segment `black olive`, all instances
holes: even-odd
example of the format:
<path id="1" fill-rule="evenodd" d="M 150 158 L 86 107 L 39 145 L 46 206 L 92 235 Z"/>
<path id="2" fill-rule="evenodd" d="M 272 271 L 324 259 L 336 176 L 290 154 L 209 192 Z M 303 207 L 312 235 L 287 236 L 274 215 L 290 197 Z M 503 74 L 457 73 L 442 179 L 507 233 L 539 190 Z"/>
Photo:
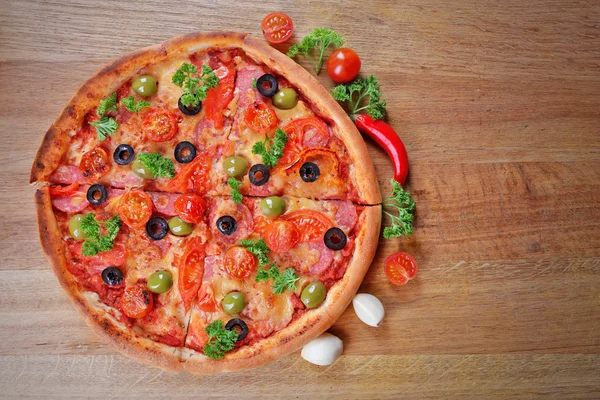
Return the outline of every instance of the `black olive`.
<path id="1" fill-rule="evenodd" d="M 197 106 L 191 107 L 187 107 L 182 104 L 181 97 L 180 97 L 178 101 L 178 107 L 181 112 L 186 115 L 195 115 L 199 113 L 203 104 L 200 101 Z"/>
<path id="2" fill-rule="evenodd" d="M 344 232 L 340 228 L 333 227 L 326 231 L 324 238 L 324 243 L 329 249 L 334 250 L 340 250 L 344 248 L 347 242 L 347 238 Z"/>
<path id="3" fill-rule="evenodd" d="M 278 91 L 278 81 L 273 75 L 269 74 L 265 74 L 256 80 L 256 87 L 260 94 L 266 97 L 271 97 L 275 95 Z"/>
<path id="4" fill-rule="evenodd" d="M 300 176 L 303 181 L 308 182 L 313 182 L 318 179 L 320 175 L 320 171 L 319 167 L 315 163 L 309 162 L 305 162 L 300 169 Z"/>
<path id="5" fill-rule="evenodd" d="M 90 186 L 88 190 L 86 195 L 87 201 L 93 205 L 99 205 L 105 202 L 107 198 L 107 189 L 103 185 L 99 184 L 95 184 Z"/>
<path id="6" fill-rule="evenodd" d="M 177 144 L 174 151 L 174 156 L 176 160 L 180 163 L 189 163 L 195 159 L 196 153 L 196 147 L 190 142 L 186 141 L 182 141 Z"/>
<path id="7" fill-rule="evenodd" d="M 114 266 L 110 266 L 103 270 L 101 275 L 103 280 L 107 285 L 112 286 L 120 285 L 123 281 L 123 272 L 118 267 Z"/>
<path id="8" fill-rule="evenodd" d="M 166 236 L 169 231 L 169 227 L 167 222 L 164 218 L 160 217 L 153 217 L 146 223 L 146 232 L 151 239 L 156 240 L 161 240 Z"/>
<path id="9" fill-rule="evenodd" d="M 235 327 L 239 327 L 240 331 L 239 335 L 237 339 L 238 342 L 241 341 L 246 338 L 246 337 L 248 333 L 248 326 L 242 319 L 236 318 L 229 320 L 225 326 L 225 329 L 229 330 L 233 330 Z"/>
<path id="10" fill-rule="evenodd" d="M 233 235 L 237 229 L 237 223 L 235 219 L 230 216 L 226 215 L 217 219 L 216 224 L 218 231 L 227 236 Z"/>
<path id="11" fill-rule="evenodd" d="M 119 165 L 125 165 L 129 164 L 134 160 L 135 156 L 134 149 L 130 145 L 126 144 L 120 144 L 115 150 L 113 154 L 113 158 L 115 162 Z"/>
<path id="12" fill-rule="evenodd" d="M 270 177 L 270 172 L 268 168 L 263 164 L 257 164 L 252 166 L 249 172 L 249 179 L 251 183 L 257 186 L 261 186 L 267 183 Z"/>

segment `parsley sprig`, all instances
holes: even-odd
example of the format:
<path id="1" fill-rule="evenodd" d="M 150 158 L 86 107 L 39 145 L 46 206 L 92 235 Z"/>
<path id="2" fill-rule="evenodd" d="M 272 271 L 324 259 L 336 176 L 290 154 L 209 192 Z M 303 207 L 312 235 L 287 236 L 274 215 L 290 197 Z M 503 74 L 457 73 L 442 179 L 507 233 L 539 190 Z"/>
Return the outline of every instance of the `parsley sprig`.
<path id="1" fill-rule="evenodd" d="M 117 96 L 116 92 L 101 101 L 96 110 L 97 115 L 102 118 L 96 121 L 90 122 L 88 123 L 96 129 L 98 140 L 104 140 L 114 134 L 118 130 L 118 125 L 114 118 L 106 116 L 104 115 L 110 111 L 117 111 L 117 104 L 116 100 Z"/>
<path id="2" fill-rule="evenodd" d="M 81 220 L 80 224 L 82 231 L 86 236 L 86 238 L 82 246 L 82 254 L 85 256 L 94 256 L 102 252 L 106 252 L 112 250 L 114 246 L 114 241 L 120 229 L 121 218 L 117 215 L 116 215 L 104 222 L 104 227 L 107 231 L 107 235 L 102 235 L 100 225 L 98 221 L 96 221 L 94 213 L 89 213 Z"/>
<path id="3" fill-rule="evenodd" d="M 403 235 L 408 235 L 412 234 L 414 230 L 413 225 L 414 214 L 416 203 L 412 198 L 410 192 L 404 190 L 400 183 L 392 179 L 391 181 L 392 189 L 392 193 L 388 198 L 383 201 L 384 213 L 390 217 L 392 222 L 391 226 L 385 227 L 383 233 L 384 238 L 387 239 L 394 237 L 399 237 Z M 385 210 L 385 207 L 397 209 L 399 215 L 395 215 Z"/>
<path id="4" fill-rule="evenodd" d="M 303 38 L 301 42 L 290 47 L 288 51 L 287 55 L 292 58 L 299 54 L 306 56 L 310 61 L 314 67 L 317 75 L 320 73 L 322 67 L 325 50 L 330 46 L 339 47 L 343 45 L 344 41 L 342 36 L 330 29 L 321 28 L 317 28 Z"/>
<path id="5" fill-rule="evenodd" d="M 241 188 L 242 183 L 236 179 L 232 177 L 228 179 L 227 183 L 228 185 L 231 189 L 232 200 L 237 204 L 241 204 L 243 197 L 243 196 L 239 190 L 240 186 Z"/>
<path id="6" fill-rule="evenodd" d="M 142 100 L 141 100 L 137 102 L 135 101 L 135 97 L 133 95 L 128 97 L 121 99 L 120 103 L 124 105 L 126 109 L 132 112 L 139 112 L 142 108 L 150 106 L 150 102 Z"/>
<path id="7" fill-rule="evenodd" d="M 117 93 L 115 92 L 106 98 L 100 101 L 100 103 L 97 108 L 96 112 L 99 117 L 103 117 L 107 112 L 112 111 L 117 111 Z"/>
<path id="8" fill-rule="evenodd" d="M 169 158 L 165 157 L 159 152 L 153 153 L 145 153 L 139 154 L 137 158 L 143 166 L 149 170 L 155 177 L 166 177 L 172 179 L 175 177 L 176 173 L 173 161 Z"/>
<path id="9" fill-rule="evenodd" d="M 263 266 L 271 263 L 269 259 L 268 259 L 267 255 L 270 251 L 270 250 L 266 243 L 264 239 L 261 239 L 256 241 L 249 239 L 240 241 L 240 246 L 244 247 L 249 251 L 256 256 L 259 262 L 259 266 Z"/>
<path id="10" fill-rule="evenodd" d="M 258 155 L 262 156 L 263 164 L 269 168 L 274 168 L 277 164 L 279 160 L 283 155 L 283 152 L 285 145 L 288 141 L 288 136 L 282 129 L 278 128 L 273 139 L 266 137 L 265 141 L 256 142 L 252 148 L 252 153 Z"/>
<path id="11" fill-rule="evenodd" d="M 348 102 L 349 106 L 350 116 L 354 119 L 360 112 L 364 110 L 374 119 L 383 119 L 384 117 L 386 102 L 380 99 L 382 94 L 378 83 L 375 77 L 372 75 L 368 77 L 358 79 L 348 84 L 341 84 L 337 86 L 332 90 L 332 94 L 335 99 L 340 102 Z M 363 105 L 367 95 L 370 101 L 367 104 Z"/>
<path id="12" fill-rule="evenodd" d="M 215 359 L 222 359 L 225 355 L 225 353 L 233 349 L 238 338 L 239 334 L 234 330 L 228 330 L 223 327 L 223 322 L 218 319 L 205 327 L 205 331 L 209 338 L 208 342 L 204 345 L 203 350 L 204 353 L 207 357 Z"/>
<path id="13" fill-rule="evenodd" d="M 256 279 L 257 282 L 264 281 L 273 280 L 273 294 L 280 294 L 284 293 L 286 289 L 293 291 L 296 289 L 296 282 L 300 279 L 296 275 L 294 268 L 288 268 L 282 273 L 278 267 L 274 264 L 271 264 L 270 268 L 266 269 L 262 266 L 258 267 Z"/>
<path id="14" fill-rule="evenodd" d="M 200 102 L 206 98 L 209 89 L 217 87 L 220 81 L 210 67 L 206 65 L 202 66 L 201 74 L 198 74 L 198 69 L 193 64 L 187 63 L 183 63 L 181 66 L 172 77 L 172 82 L 176 85 L 182 88 L 184 93 L 181 97 L 181 103 L 186 107 L 194 107 L 201 103 Z"/>

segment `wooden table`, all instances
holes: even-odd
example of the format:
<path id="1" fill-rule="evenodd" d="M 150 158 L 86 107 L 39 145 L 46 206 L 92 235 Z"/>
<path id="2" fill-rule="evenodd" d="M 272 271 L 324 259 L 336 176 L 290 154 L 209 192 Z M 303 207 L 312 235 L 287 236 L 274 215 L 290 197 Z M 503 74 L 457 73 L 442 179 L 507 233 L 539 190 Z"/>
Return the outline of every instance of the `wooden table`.
<path id="1" fill-rule="evenodd" d="M 143 2 L 54 0 L 48 1 L 3 0 L 0 6 L 0 228 L 0 396 L 44 398 L 88 397 L 171 398 L 203 397 L 346 398 L 600 398 L 600 4 L 594 1 L 442 1 L 438 0 L 289 2 L 240 0 L 224 6 L 213 1 L 187 2 L 147 1 Z M 310 366 L 296 353 L 256 370 L 211 377 L 177 374 L 146 367 L 124 357 L 94 335 L 71 306 L 51 272 L 39 246 L 32 199 L 34 190 L 27 182 L 31 163 L 43 134 L 79 85 L 104 63 L 127 52 L 194 30 L 238 30 L 260 36 L 260 21 L 268 12 L 282 10 L 293 16 L 297 40 L 315 27 L 332 27 L 363 57 L 362 73 L 377 75 L 388 104 L 389 121 L 405 142 L 411 161 L 410 187 L 418 203 L 415 235 L 409 238 L 381 242 L 377 256 L 360 290 L 377 295 L 386 306 L 386 322 L 378 329 L 363 325 L 350 308 L 330 330 L 345 341 L 344 355 L 331 367 Z M 401 248 L 413 254 L 421 266 L 418 278 L 403 288 L 388 283 L 382 271 L 383 258 Z M 391 166 L 383 151 L 368 141 L 384 194 L 388 192 Z M 324 72 L 320 81 L 332 86 Z"/>

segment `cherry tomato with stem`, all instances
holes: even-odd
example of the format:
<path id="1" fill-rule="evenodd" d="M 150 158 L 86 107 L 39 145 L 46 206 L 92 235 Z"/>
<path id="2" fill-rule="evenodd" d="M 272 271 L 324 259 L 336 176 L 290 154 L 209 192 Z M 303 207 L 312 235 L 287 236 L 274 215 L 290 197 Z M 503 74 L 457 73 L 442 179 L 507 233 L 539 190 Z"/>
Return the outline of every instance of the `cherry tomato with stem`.
<path id="1" fill-rule="evenodd" d="M 273 44 L 278 44 L 286 42 L 292 35 L 294 29 L 292 19 L 286 14 L 280 12 L 276 12 L 267 15 L 263 20 L 261 24 L 263 35 L 267 41 Z"/>
<path id="2" fill-rule="evenodd" d="M 356 52 L 349 48 L 339 48 L 332 52 L 327 61 L 326 65 L 327 71 L 332 80 L 339 83 L 344 83 L 353 80 L 359 73 L 361 66 L 361 61 Z"/>
<path id="3" fill-rule="evenodd" d="M 398 252 L 392 254 L 385 259 L 384 264 L 384 271 L 388 279 L 395 285 L 400 286 L 404 285 L 416 277 L 418 270 L 418 266 L 414 258 L 410 254 L 403 252 Z"/>

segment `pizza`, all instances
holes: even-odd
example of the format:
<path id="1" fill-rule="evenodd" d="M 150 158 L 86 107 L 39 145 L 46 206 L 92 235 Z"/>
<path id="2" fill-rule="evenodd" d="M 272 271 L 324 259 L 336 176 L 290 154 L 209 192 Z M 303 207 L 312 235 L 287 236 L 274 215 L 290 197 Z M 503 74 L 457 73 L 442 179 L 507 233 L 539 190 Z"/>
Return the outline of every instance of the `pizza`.
<path id="1" fill-rule="evenodd" d="M 132 358 L 166 369 L 205 374 L 253 367 L 295 350 L 330 327 L 347 307 L 370 265 L 378 243 L 381 214 L 381 200 L 375 172 L 364 141 L 342 109 L 307 71 L 263 42 L 240 33 L 218 32 L 183 36 L 131 53 L 104 67 L 82 85 L 47 132 L 32 166 L 31 182 L 37 184 L 36 201 L 41 244 L 62 287 L 89 324 L 99 334 Z"/>

